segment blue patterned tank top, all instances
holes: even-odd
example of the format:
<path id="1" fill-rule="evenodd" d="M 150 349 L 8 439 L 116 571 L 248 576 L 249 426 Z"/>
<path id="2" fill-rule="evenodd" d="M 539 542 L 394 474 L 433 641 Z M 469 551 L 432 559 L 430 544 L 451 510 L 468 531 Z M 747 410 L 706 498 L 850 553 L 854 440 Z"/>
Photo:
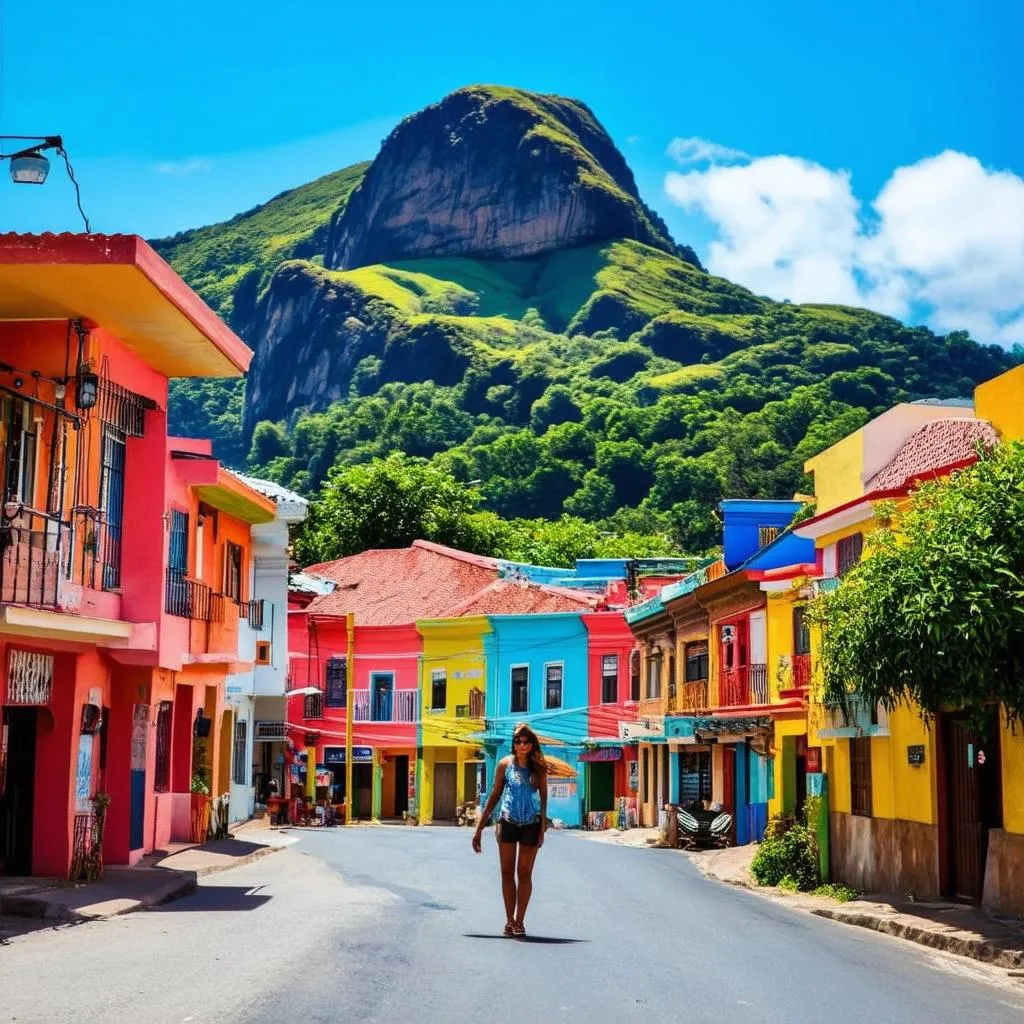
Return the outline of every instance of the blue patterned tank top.
<path id="1" fill-rule="evenodd" d="M 530 784 L 530 767 L 521 767 L 513 760 L 505 767 L 505 784 L 502 794 L 499 812 L 499 819 L 516 824 L 527 824 L 539 820 L 540 812 L 539 792 Z"/>

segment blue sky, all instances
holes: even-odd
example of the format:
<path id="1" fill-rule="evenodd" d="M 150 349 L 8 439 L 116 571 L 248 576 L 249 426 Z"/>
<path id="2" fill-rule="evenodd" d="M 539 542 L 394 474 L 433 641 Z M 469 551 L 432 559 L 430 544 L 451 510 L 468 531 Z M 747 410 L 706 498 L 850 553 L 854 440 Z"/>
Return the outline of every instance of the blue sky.
<path id="1" fill-rule="evenodd" d="M 182 2 L 157 5 L 50 2 L 3 5 L 3 67 L 0 76 L 0 133 L 62 133 L 79 175 L 85 205 L 97 230 L 161 235 L 230 216 L 294 185 L 373 154 L 394 122 L 464 83 L 493 82 L 580 97 L 590 105 L 629 159 L 644 198 L 665 216 L 677 240 L 693 243 L 706 261 L 766 292 L 790 292 L 793 298 L 856 299 L 946 328 L 960 323 L 1005 344 L 1024 336 L 1024 316 L 1005 293 L 1017 268 L 1014 242 L 967 237 L 943 267 L 921 254 L 928 240 L 897 234 L 906 217 L 906 198 L 932 185 L 982 183 L 983 209 L 954 211 L 958 218 L 989 219 L 1024 194 L 1024 78 L 1018 66 L 1024 4 L 860 0 L 849 4 L 793 3 L 592 2 L 388 4 Z M 68 186 L 56 168 L 45 189 L 16 188 L 0 177 L 0 230 L 77 230 L 77 216 Z M 963 259 L 988 265 L 989 291 L 949 294 L 950 277 L 962 277 Z M 666 150 L 676 138 L 709 140 L 721 148 L 679 166 Z M 897 168 L 920 169 L 887 215 L 872 206 L 898 178 Z M 735 213 L 754 193 L 782 219 L 740 223 Z M 809 272 L 824 247 L 840 268 L 824 280 Z M 803 222 L 823 219 L 838 226 L 824 238 L 800 232 Z M 754 233 L 789 237 L 783 252 L 753 244 Z M 921 164 L 949 150 L 975 164 Z M 795 202 L 817 183 L 823 190 L 810 210 Z M 923 273 L 945 283 L 940 294 L 914 284 Z M 919 221 L 935 221 L 929 210 L 916 211 Z M 854 224 L 842 220 L 852 200 Z"/>

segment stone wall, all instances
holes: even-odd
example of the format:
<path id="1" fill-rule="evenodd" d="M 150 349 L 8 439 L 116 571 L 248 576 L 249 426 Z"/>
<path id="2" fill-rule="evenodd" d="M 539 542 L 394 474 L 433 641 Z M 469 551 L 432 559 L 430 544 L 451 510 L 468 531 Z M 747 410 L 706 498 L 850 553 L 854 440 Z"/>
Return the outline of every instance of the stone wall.
<path id="1" fill-rule="evenodd" d="M 938 829 L 932 825 L 898 819 L 871 818 L 833 811 L 830 815 L 830 854 L 832 879 L 869 892 L 902 894 L 909 891 L 920 897 L 935 897 L 939 896 Z"/>

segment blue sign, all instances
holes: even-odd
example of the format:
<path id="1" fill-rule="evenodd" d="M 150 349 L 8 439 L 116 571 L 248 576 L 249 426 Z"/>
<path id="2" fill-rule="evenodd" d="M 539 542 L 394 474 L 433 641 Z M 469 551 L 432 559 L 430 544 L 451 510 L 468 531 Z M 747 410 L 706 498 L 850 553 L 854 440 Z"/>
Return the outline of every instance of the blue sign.
<path id="1" fill-rule="evenodd" d="M 346 760 L 346 748 L 342 746 L 326 746 L 324 750 L 324 764 L 328 766 L 335 764 L 344 764 Z M 372 747 L 353 747 L 353 763 L 371 763 L 373 754 Z"/>

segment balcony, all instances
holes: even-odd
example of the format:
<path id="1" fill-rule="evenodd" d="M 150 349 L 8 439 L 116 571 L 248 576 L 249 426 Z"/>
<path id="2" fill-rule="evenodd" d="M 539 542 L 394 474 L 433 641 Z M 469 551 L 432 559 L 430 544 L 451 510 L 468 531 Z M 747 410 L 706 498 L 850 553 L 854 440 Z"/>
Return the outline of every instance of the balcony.
<path id="1" fill-rule="evenodd" d="M 55 517 L 20 506 L 5 506 L 0 517 L 0 603 L 28 605 L 43 608 L 57 608 L 59 599 L 59 592 L 70 535 L 70 525 Z"/>
<path id="2" fill-rule="evenodd" d="M 690 680 L 683 684 L 678 702 L 678 711 L 685 713 L 694 713 L 706 710 L 709 706 L 709 679 Z"/>
<path id="3" fill-rule="evenodd" d="M 303 717 L 306 719 L 323 719 L 323 712 L 324 702 L 322 693 L 318 692 L 311 694 L 305 694 L 303 698 Z"/>
<path id="4" fill-rule="evenodd" d="M 767 668 L 766 664 L 751 664 L 751 665 L 720 671 L 718 681 L 718 707 L 741 707 L 755 705 L 766 705 L 770 702 Z"/>
<path id="5" fill-rule="evenodd" d="M 352 690 L 353 714 L 353 722 L 377 722 L 416 723 L 419 719 L 419 691 L 411 689 L 386 689 L 372 692 L 368 689 Z"/>
<path id="6" fill-rule="evenodd" d="M 485 717 L 485 696 L 482 690 L 472 689 L 469 695 L 469 703 L 456 705 L 455 712 L 457 718 L 482 719 Z"/>
<path id="7" fill-rule="evenodd" d="M 184 570 L 168 568 L 165 582 L 165 609 L 168 614 L 189 619 L 214 623 L 223 623 L 225 616 L 224 595 L 215 592 L 207 585 L 189 578 L 185 575 Z"/>

